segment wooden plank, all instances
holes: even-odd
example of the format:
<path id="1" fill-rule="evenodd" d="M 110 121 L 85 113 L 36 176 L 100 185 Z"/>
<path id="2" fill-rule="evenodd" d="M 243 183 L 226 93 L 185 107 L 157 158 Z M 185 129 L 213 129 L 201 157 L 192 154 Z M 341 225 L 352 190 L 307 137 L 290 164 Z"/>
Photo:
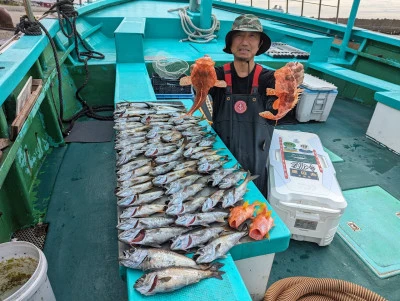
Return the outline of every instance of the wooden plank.
<path id="1" fill-rule="evenodd" d="M 20 113 L 17 116 L 13 122 L 11 126 L 11 138 L 10 136 L 11 142 L 15 140 L 30 112 L 36 101 L 42 89 L 42 85 L 43 83 L 41 79 L 33 79 L 32 84 L 32 92 L 28 99 L 22 108 Z"/>
<path id="2" fill-rule="evenodd" d="M 0 138 L 0 150 L 2 150 L 8 146 L 10 145 L 11 141 L 7 138 Z"/>

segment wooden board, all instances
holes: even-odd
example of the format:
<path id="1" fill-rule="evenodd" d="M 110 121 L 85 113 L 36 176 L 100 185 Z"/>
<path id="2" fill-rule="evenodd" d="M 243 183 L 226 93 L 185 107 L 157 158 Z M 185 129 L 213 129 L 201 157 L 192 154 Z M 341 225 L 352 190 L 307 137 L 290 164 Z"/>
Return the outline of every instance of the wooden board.
<path id="1" fill-rule="evenodd" d="M 11 126 L 11 135 L 10 139 L 13 141 L 15 140 L 29 114 L 39 95 L 42 89 L 42 83 L 43 83 L 41 79 L 33 79 L 32 82 L 32 92 L 19 113 L 13 122 Z"/>

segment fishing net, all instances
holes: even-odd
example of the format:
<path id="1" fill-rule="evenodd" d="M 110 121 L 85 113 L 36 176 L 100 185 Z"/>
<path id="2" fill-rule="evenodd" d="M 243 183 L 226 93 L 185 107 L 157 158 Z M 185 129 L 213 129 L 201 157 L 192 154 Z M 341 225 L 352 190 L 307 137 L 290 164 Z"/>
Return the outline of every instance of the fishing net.
<path id="1" fill-rule="evenodd" d="M 154 60 L 152 64 L 154 71 L 154 72 L 158 74 L 160 78 L 164 79 L 175 80 L 179 79 L 189 68 L 189 64 L 185 61 L 179 59 L 173 58 L 161 58 L 163 59 Z"/>

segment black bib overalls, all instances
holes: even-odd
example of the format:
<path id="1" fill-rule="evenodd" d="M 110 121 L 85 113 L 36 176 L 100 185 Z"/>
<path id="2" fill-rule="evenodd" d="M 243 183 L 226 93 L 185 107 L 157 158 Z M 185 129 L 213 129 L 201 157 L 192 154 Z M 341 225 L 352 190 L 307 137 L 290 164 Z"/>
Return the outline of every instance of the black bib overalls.
<path id="1" fill-rule="evenodd" d="M 267 198 L 267 181 L 266 164 L 274 127 L 267 123 L 267 120 L 259 116 L 259 113 L 266 110 L 266 101 L 262 99 L 258 93 L 258 79 L 263 67 L 256 65 L 250 95 L 232 94 L 232 85 L 231 64 L 225 64 L 224 69 L 225 79 L 227 86 L 224 100 L 218 102 L 219 109 L 217 115 L 213 117 L 213 127 L 219 136 L 241 165 L 243 169 L 250 171 L 252 175 L 260 175 L 254 182 L 263 195 Z"/>

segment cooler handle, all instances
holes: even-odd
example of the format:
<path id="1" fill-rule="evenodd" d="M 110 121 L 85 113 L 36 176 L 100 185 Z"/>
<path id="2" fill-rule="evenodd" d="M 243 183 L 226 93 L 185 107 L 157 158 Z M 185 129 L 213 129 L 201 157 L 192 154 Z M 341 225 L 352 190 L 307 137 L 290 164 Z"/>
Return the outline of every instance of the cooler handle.
<path id="1" fill-rule="evenodd" d="M 291 208 L 311 211 L 316 211 L 333 214 L 337 214 L 341 213 L 341 210 L 335 209 L 326 208 L 307 205 L 295 203 L 281 202 L 280 202 L 281 204 Z"/>

